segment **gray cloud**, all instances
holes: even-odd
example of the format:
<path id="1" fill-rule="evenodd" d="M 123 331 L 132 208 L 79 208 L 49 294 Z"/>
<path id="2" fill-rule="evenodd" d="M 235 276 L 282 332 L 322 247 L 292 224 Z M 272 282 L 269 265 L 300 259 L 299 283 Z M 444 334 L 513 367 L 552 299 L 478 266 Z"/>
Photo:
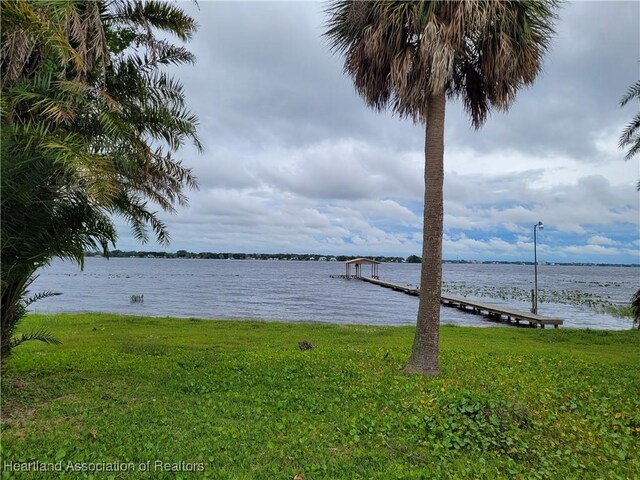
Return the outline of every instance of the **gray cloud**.
<path id="1" fill-rule="evenodd" d="M 598 158 L 595 140 L 599 132 L 609 127 L 615 127 L 616 134 L 632 115 L 619 107 L 619 100 L 629 86 L 637 79 L 640 57 L 640 4 L 636 2 L 567 2 L 560 11 L 556 37 L 546 58 L 544 70 L 533 86 L 520 92 L 516 101 L 507 114 L 495 113 L 478 135 L 471 135 L 458 107 L 452 125 L 476 150 L 491 151 L 497 147 L 524 150 L 534 154 L 568 154 L 582 161 L 592 161 Z"/>
<path id="2" fill-rule="evenodd" d="M 165 219 L 172 231 L 173 248 L 216 251 L 320 251 L 335 253 L 407 255 L 420 252 L 423 185 L 423 127 L 367 108 L 355 92 L 351 80 L 342 73 L 342 59 L 330 53 L 323 37 L 324 4 L 309 2 L 200 2 L 199 9 L 191 3 L 180 4 L 200 22 L 200 30 L 189 47 L 198 56 L 197 66 L 173 71 L 184 84 L 190 106 L 200 116 L 204 156 L 187 149 L 183 156 L 200 181 L 201 190 L 190 194 L 191 207 Z M 569 2 L 560 12 L 558 34 L 546 60 L 544 72 L 533 87 L 522 91 L 508 114 L 493 114 L 481 131 L 473 131 L 459 103 L 448 104 L 445 142 L 446 254 L 517 255 L 527 244 L 531 224 L 541 219 L 550 226 L 549 238 L 558 244 L 545 247 L 563 258 L 601 253 L 634 262 L 637 257 L 638 196 L 633 186 L 639 174 L 636 162 L 624 162 L 616 146 L 619 131 L 633 113 L 618 107 L 619 98 L 639 74 L 640 6 L 637 2 Z M 119 247 L 137 248 L 131 237 L 122 230 Z"/>

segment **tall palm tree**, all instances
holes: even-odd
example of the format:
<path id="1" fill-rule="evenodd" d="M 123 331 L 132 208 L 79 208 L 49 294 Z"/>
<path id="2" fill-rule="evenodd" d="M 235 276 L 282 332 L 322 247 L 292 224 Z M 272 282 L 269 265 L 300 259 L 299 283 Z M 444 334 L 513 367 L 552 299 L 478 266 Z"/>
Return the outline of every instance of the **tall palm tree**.
<path id="1" fill-rule="evenodd" d="M 85 249 L 101 248 L 106 252 L 117 236 L 111 217 L 117 214 L 129 222 L 137 239 L 147 242 L 150 228 L 159 242 L 166 244 L 170 237 L 153 206 L 169 212 L 188 201 L 183 190 L 197 187 L 196 180 L 174 155 L 188 141 L 202 148 L 196 134 L 198 119 L 187 110 L 182 85 L 161 71 L 165 65 L 193 63 L 193 54 L 157 35 L 160 30 L 187 41 L 196 30 L 196 22 L 175 5 L 159 1 L 94 0 L 90 1 L 31 2 L 24 0 L 2 0 L 1 154 L 2 159 L 1 242 L 1 355 L 6 357 L 18 339 L 11 337 L 28 301 L 26 291 L 38 269 L 57 256 L 83 263 Z M 19 338 L 51 341 L 47 332 Z"/>
<path id="2" fill-rule="evenodd" d="M 525 1 L 439 1 L 332 1 L 327 10 L 329 18 L 325 35 L 329 38 L 332 50 L 345 56 L 344 70 L 353 78 L 356 89 L 368 105 L 379 110 L 390 107 L 395 114 L 425 125 L 425 181 L 423 246 L 420 295 L 415 338 L 406 371 L 434 374 L 439 373 L 438 343 L 442 261 L 444 154 L 444 127 L 446 99 L 461 98 L 474 126 L 478 129 L 484 122 L 491 107 L 506 111 L 520 87 L 531 84 L 540 70 L 543 57 L 552 35 L 557 2 L 553 0 Z"/>

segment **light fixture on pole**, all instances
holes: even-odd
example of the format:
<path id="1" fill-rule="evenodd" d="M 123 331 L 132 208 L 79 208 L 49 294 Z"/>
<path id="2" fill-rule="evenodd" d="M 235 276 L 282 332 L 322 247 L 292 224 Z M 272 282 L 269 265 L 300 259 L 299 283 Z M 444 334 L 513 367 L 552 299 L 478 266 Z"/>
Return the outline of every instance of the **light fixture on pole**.
<path id="1" fill-rule="evenodd" d="M 537 269 L 537 236 L 536 234 L 538 229 L 543 229 L 544 227 L 543 223 L 540 221 L 533 226 L 534 240 L 534 292 L 532 304 L 532 313 L 537 314 L 538 310 L 537 308 L 538 302 L 538 292 Z"/>

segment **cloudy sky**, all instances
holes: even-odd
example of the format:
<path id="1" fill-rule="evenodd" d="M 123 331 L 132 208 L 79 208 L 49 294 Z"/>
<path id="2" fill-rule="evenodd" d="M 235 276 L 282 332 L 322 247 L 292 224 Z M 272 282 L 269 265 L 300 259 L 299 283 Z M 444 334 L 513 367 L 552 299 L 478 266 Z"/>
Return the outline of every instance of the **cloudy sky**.
<path id="1" fill-rule="evenodd" d="M 200 116 L 204 155 L 185 148 L 183 157 L 199 179 L 200 191 L 190 193 L 190 206 L 165 219 L 173 240 L 168 250 L 381 255 L 420 255 L 423 183 L 423 127 L 368 109 L 357 95 L 350 80 L 342 71 L 342 58 L 331 54 L 322 36 L 325 4 L 313 2 L 204 2 L 181 4 L 201 25 L 189 47 L 197 56 L 197 65 L 178 69 L 174 74 L 184 83 L 189 105 Z M 636 2 L 568 2 L 560 12 L 555 39 L 537 83 L 520 93 L 509 113 L 493 113 L 480 131 L 473 130 L 458 101 L 448 103 L 445 139 L 445 208 L 444 259 L 532 260 L 534 222 L 542 221 L 546 225 L 537 240 L 541 260 L 628 263 L 640 263 L 639 195 L 634 186 L 640 176 L 639 159 L 625 162 L 616 144 L 621 131 L 638 109 L 638 103 L 619 108 L 619 99 L 640 74 L 640 4 Z M 116 248 L 159 250 L 157 244 L 138 245 L 124 227 Z"/>

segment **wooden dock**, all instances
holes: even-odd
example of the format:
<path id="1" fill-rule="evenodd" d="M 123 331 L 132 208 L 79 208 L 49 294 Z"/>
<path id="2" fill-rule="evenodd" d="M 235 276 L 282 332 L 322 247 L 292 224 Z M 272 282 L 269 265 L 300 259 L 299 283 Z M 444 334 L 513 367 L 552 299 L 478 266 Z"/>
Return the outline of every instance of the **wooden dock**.
<path id="1" fill-rule="evenodd" d="M 415 296 L 419 296 L 419 289 L 414 287 L 406 286 L 385 281 L 368 277 L 359 277 L 360 280 L 377 285 L 388 288 L 405 293 L 411 295 Z"/>
<path id="2" fill-rule="evenodd" d="M 546 317 L 528 312 L 522 312 L 505 307 L 463 298 L 443 294 L 441 297 L 441 302 L 444 306 L 453 307 L 472 313 L 482 315 L 486 317 L 491 321 L 513 323 L 517 326 L 527 326 L 544 328 L 548 325 L 557 328 L 564 323 L 562 319 Z M 360 280 L 414 296 L 419 296 L 419 288 L 402 285 L 367 277 L 352 277 Z"/>

